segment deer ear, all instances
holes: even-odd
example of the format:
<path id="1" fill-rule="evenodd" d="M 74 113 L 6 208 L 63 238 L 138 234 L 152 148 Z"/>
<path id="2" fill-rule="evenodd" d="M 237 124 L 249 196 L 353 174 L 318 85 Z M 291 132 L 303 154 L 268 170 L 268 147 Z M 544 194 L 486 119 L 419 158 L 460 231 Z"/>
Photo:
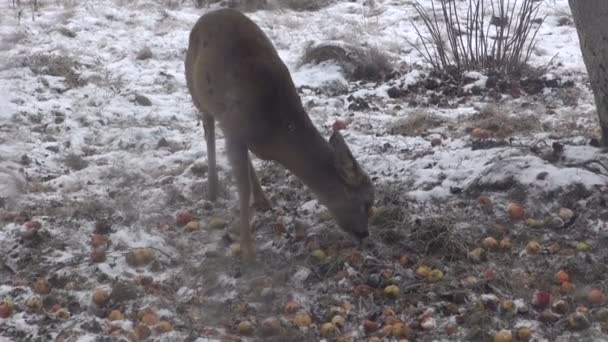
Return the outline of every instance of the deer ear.
<path id="1" fill-rule="evenodd" d="M 364 180 L 365 175 L 352 155 L 351 151 L 346 144 L 342 135 L 336 130 L 332 135 L 329 140 L 330 145 L 333 147 L 334 159 L 335 166 L 339 174 L 344 180 L 348 184 L 352 186 L 357 186 Z"/>

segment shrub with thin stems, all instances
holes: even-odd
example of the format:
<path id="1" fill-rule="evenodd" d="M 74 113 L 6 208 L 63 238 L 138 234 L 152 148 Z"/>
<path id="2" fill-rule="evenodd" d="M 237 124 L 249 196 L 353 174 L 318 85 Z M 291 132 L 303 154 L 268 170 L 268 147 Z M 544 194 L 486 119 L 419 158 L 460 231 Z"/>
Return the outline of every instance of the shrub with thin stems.
<path id="1" fill-rule="evenodd" d="M 415 31 L 421 42 L 421 46 L 410 43 L 436 71 L 456 70 L 460 73 L 473 70 L 487 70 L 509 75 L 519 75 L 528 64 L 532 51 L 536 44 L 536 36 L 545 18 L 538 15 L 538 11 L 542 2 L 537 0 L 469 0 L 466 9 L 459 9 L 455 0 L 440 0 L 439 9 L 435 5 L 435 0 L 431 0 L 431 9 L 430 13 L 418 3 L 414 5 L 429 34 L 424 34 L 418 26 L 412 21 Z"/>

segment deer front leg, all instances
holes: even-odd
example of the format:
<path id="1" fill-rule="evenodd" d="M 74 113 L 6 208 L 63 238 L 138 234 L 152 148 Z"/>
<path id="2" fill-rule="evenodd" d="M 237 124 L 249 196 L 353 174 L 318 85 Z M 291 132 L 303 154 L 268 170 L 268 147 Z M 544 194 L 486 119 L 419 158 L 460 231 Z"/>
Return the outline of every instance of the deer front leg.
<path id="1" fill-rule="evenodd" d="M 271 209 L 271 204 L 270 202 L 264 193 L 261 187 L 260 183 L 253 166 L 250 158 L 248 158 L 250 176 L 250 180 L 253 196 L 253 207 L 259 210 L 264 211 Z"/>
<path id="2" fill-rule="evenodd" d="M 207 113 L 202 112 L 202 117 L 207 149 L 208 169 L 208 181 L 209 201 L 215 201 L 218 196 L 218 179 L 216 163 L 216 156 L 215 133 L 215 120 L 213 116 Z"/>
<path id="3" fill-rule="evenodd" d="M 230 141 L 227 136 L 227 152 L 233 171 L 237 185 L 239 197 L 240 211 L 240 234 L 241 254 L 243 262 L 249 262 L 255 260 L 255 247 L 250 228 L 249 222 L 250 216 L 250 209 L 249 205 L 251 193 L 250 172 L 250 164 L 248 156 L 248 150 L 246 144 L 236 141 Z"/>

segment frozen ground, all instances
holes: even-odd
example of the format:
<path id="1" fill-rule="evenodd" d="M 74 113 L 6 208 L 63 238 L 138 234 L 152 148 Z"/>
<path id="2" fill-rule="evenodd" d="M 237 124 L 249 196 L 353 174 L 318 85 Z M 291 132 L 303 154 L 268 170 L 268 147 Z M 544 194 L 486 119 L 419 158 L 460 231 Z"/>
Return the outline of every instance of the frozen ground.
<path id="1" fill-rule="evenodd" d="M 242 270 L 233 246 L 236 198 L 221 140 L 218 144 L 223 197 L 216 203 L 206 202 L 206 154 L 202 130 L 185 85 L 183 62 L 190 28 L 203 12 L 189 3 L 175 7 L 155 1 L 44 2 L 34 17 L 26 3 L 21 21 L 8 0 L 0 3 L 0 277 L 0 299 L 14 307 L 9 318 L 0 319 L 0 339 L 17 340 L 95 341 L 102 336 L 129 339 L 146 335 L 142 324 L 150 323 L 152 340 L 265 339 L 268 318 L 279 321 L 276 340 L 319 340 L 320 326 L 340 314 L 346 320 L 328 340 L 407 337 L 390 330 L 400 321 L 407 323 L 409 340 L 489 340 L 498 330 L 528 327 L 537 341 L 601 340 L 608 325 L 608 314 L 603 301 L 589 304 L 587 295 L 592 288 L 605 291 L 608 255 L 604 249 L 608 218 L 607 153 L 588 144 L 598 131 L 584 67 L 566 0 L 546 1 L 540 10 L 547 18 L 532 57 L 534 66 L 548 66 L 547 79 L 558 81 L 532 94 L 503 94 L 499 99 L 468 93 L 460 98 L 438 95 L 431 89 L 390 97 L 391 90 L 424 84 L 428 73 L 421 58 L 406 41 L 418 41 L 410 20 L 418 20 L 410 1 L 376 1 L 374 6 L 343 0 L 313 13 L 271 9 L 249 14 L 270 37 L 292 73 L 308 112 L 325 137 L 336 118 L 349 122 L 344 134 L 355 156 L 374 179 L 377 189 L 377 208 L 368 243 L 359 248 L 343 235 L 300 181 L 272 163 L 255 161 L 262 183 L 275 208 L 255 217 L 260 266 Z M 328 42 L 372 47 L 389 55 L 396 76 L 387 82 L 348 82 L 335 64 L 299 65 L 303 52 L 309 45 Z M 477 255 L 485 237 L 510 238 L 513 247 Z M 298 328 L 285 304 L 292 301 L 313 318 L 309 328 Z M 202 225 L 187 230 L 174 222 L 177 211 L 189 210 Z M 552 303 L 564 301 L 566 310 L 533 304 L 536 291 L 552 293 Z M 415 273 L 421 265 L 441 270 L 446 278 L 431 283 Z M 570 276 L 575 290 L 565 291 L 554 283 L 554 274 L 563 268 Z M 506 209 L 513 200 L 525 207 L 525 221 L 511 221 Z M 578 306 L 586 308 L 584 329 L 572 330 L 569 321 Z M 153 255 L 142 264 L 127 262 L 126 256 L 142 246 Z M 104 261 L 90 254 L 102 236 L 110 241 Z M 111 297 L 98 306 L 91 301 L 92 292 L 107 290 Z M 395 299 L 382 295 L 386 285 L 397 285 L 402 293 Z M 238 327 L 242 321 L 253 323 L 253 337 L 246 337 Z M 170 328 L 142 319 L 142 311 L 171 324 Z M 541 251 L 535 255 L 525 248 L 530 240 L 539 241 Z M 479 128 L 495 132 L 490 138 L 475 136 Z M 120 310 L 123 319 L 109 320 L 112 310 Z M 514 300 L 517 310 L 502 307 Z M 337 96 L 329 95 L 335 87 L 343 89 Z M 48 280 L 50 292 L 39 281 Z"/>

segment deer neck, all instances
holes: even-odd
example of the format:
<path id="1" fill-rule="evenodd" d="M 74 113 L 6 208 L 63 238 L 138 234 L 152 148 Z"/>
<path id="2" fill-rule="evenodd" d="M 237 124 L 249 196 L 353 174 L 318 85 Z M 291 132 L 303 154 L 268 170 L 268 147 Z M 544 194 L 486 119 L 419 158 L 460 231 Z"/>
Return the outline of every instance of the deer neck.
<path id="1" fill-rule="evenodd" d="M 288 133 L 285 137 L 285 143 L 277 161 L 283 165 L 311 189 L 321 202 L 326 203 L 332 195 L 336 193 L 342 181 L 337 172 L 334 161 L 333 149 L 317 130 L 307 116 L 299 123 L 289 123 L 296 126 L 291 129 L 287 129 Z"/>

